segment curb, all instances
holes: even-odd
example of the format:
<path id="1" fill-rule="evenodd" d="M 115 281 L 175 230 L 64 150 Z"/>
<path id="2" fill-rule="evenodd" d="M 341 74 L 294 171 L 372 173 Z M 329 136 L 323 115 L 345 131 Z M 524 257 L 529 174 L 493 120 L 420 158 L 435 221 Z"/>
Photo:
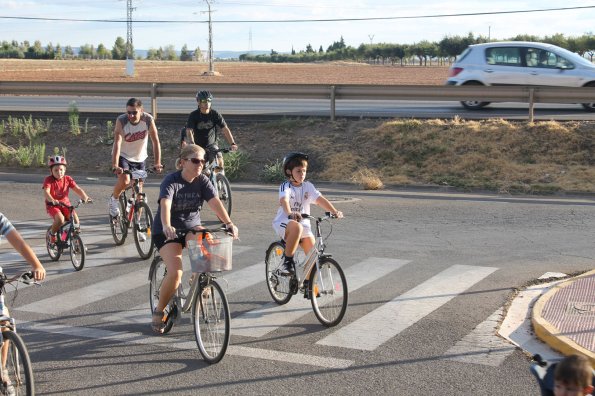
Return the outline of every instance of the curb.
<path id="1" fill-rule="evenodd" d="M 593 367 L 595 367 L 595 353 L 583 347 L 568 337 L 561 335 L 559 330 L 543 318 L 541 314 L 545 305 L 559 290 L 572 284 L 577 279 L 590 276 L 595 275 L 595 269 L 579 276 L 568 280 L 554 286 L 540 297 L 535 303 L 532 309 L 532 316 L 531 320 L 536 336 L 552 348 L 566 355 L 578 353 L 586 356 L 590 361 Z"/>

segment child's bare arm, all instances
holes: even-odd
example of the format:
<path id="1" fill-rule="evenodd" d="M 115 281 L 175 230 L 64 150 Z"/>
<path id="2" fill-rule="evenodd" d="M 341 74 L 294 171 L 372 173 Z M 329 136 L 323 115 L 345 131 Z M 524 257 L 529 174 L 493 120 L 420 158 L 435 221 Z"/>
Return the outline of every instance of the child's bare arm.
<path id="1" fill-rule="evenodd" d="M 76 187 L 72 187 L 72 190 L 85 202 L 87 202 L 91 200 L 82 188 L 81 188 L 77 185 Z"/>
<path id="2" fill-rule="evenodd" d="M 343 217 L 343 213 L 335 208 L 325 197 L 321 195 L 318 198 L 315 202 L 315 204 L 319 206 L 325 210 L 337 216 L 337 218 L 341 218 Z"/>
<path id="3" fill-rule="evenodd" d="M 46 202 L 49 202 L 54 204 L 57 203 L 57 200 L 56 200 L 51 196 L 49 187 L 45 187 L 47 188 L 44 188 L 44 197 Z"/>

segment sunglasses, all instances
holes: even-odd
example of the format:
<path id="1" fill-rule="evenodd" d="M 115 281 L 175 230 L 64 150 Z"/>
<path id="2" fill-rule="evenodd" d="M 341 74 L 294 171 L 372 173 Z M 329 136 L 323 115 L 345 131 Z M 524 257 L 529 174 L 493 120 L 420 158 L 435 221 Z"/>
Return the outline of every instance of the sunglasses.
<path id="1" fill-rule="evenodd" d="M 127 114 L 130 115 L 137 115 L 138 111 L 134 110 L 136 111 L 127 111 Z"/>
<path id="2" fill-rule="evenodd" d="M 209 100 L 200 100 L 199 103 L 202 104 L 206 104 L 212 102 Z"/>
<path id="3" fill-rule="evenodd" d="M 194 164 L 196 165 L 200 164 L 200 165 L 204 166 L 206 161 L 204 160 L 206 159 L 189 158 L 185 158 L 185 160 L 190 161 Z"/>

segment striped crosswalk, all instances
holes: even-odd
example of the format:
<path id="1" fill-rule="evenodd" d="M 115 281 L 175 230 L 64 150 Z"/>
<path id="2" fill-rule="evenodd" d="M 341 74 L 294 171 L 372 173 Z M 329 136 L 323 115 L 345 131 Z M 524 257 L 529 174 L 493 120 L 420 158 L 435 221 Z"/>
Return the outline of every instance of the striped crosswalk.
<path id="1" fill-rule="evenodd" d="M 355 319 L 350 318 L 336 327 L 320 332 L 315 344 L 343 351 L 349 349 L 364 351 L 375 351 L 403 332 L 492 275 L 499 268 L 483 266 L 454 265 L 445 268 L 402 294 L 388 297 L 386 301 Z M 310 302 L 298 294 L 285 305 L 278 305 L 271 301 L 266 291 L 264 262 L 247 263 L 243 255 L 255 247 L 239 245 L 234 246 L 234 270 L 222 276 L 222 284 L 230 299 L 240 302 L 245 294 L 266 293 L 247 311 L 232 312 L 232 342 L 228 355 L 280 361 L 329 368 L 347 368 L 355 362 L 348 359 L 307 355 L 272 349 L 269 344 L 263 349 L 252 342 L 244 344 L 243 340 L 255 340 L 273 334 L 309 314 L 313 316 Z M 70 288 L 59 294 L 14 308 L 20 311 L 61 317 L 65 314 L 138 289 L 138 293 L 146 294 L 147 303 L 133 305 L 120 311 L 112 312 L 104 322 L 127 324 L 148 324 L 149 318 L 147 266 L 141 268 L 132 267 L 129 272 L 85 286 Z M 459 362 L 497 366 L 514 350 L 512 346 L 495 335 L 503 311 L 498 310 L 476 326 L 469 334 L 447 348 L 443 358 Z M 48 324 L 45 319 L 42 325 L 33 321 L 21 323 L 22 328 L 37 331 L 146 345 L 162 346 L 179 349 L 196 349 L 194 338 L 176 338 L 175 331 L 167 337 L 148 337 L 132 325 L 130 332 L 115 331 L 102 328 L 101 324 L 91 327 Z M 355 304 L 366 292 L 367 286 L 411 265 L 411 261 L 394 258 L 371 257 L 344 268 L 349 288 L 350 304 Z M 88 252 L 87 261 L 84 271 L 89 271 L 121 261 L 123 257 L 136 257 L 136 250 L 132 242 L 119 247 Z M 110 242 L 111 236 L 106 226 L 88 227 L 82 238 L 87 245 Z M 48 267 L 48 277 L 52 279 L 69 276 L 74 272 L 67 257 Z M 12 252 L 5 252 L 0 255 L 0 261 L 7 262 L 19 260 Z M 34 246 L 35 252 L 45 257 L 45 246 Z M 37 231 L 43 231 L 46 226 L 40 224 Z"/>

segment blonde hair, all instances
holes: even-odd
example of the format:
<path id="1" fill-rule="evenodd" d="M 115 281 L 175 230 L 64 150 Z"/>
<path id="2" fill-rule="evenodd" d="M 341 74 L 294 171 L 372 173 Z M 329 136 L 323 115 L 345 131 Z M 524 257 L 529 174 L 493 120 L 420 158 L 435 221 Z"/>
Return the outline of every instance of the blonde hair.
<path id="1" fill-rule="evenodd" d="M 181 149 L 180 154 L 176 160 L 175 165 L 176 169 L 182 169 L 181 160 L 187 158 L 192 155 L 194 154 L 198 154 L 198 155 L 202 154 L 204 156 L 206 153 L 204 149 L 200 146 L 195 144 L 189 144 L 187 145 Z"/>

